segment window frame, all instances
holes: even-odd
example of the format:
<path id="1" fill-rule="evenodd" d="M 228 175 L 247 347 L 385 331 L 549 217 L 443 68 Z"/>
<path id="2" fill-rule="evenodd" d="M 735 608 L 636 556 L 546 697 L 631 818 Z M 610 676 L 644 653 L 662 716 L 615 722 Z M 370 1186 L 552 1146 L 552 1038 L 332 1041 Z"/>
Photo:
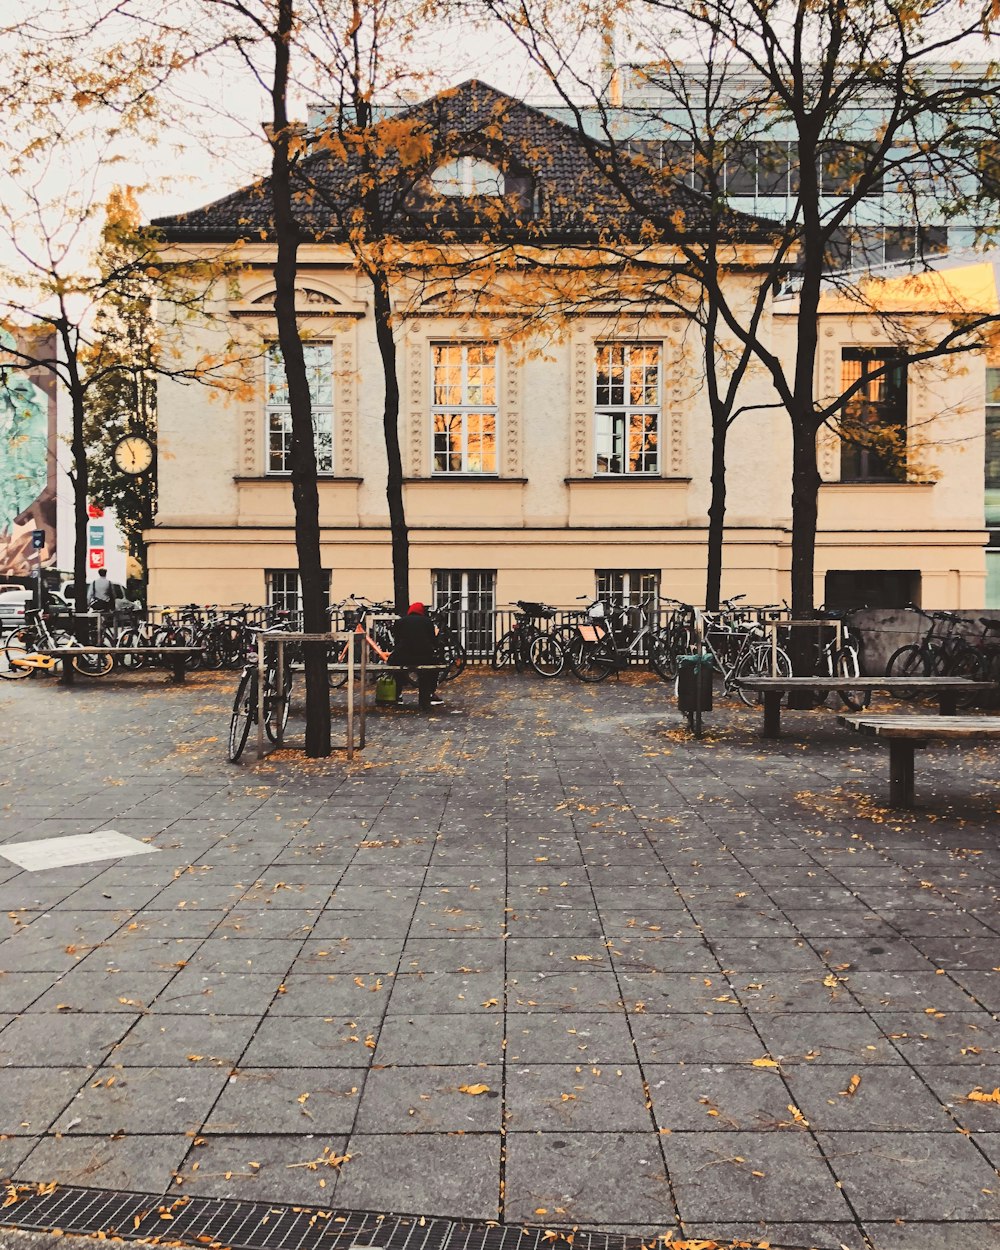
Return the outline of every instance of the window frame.
<path id="1" fill-rule="evenodd" d="M 658 606 L 662 574 L 660 569 L 604 568 L 595 570 L 595 597 L 606 600 L 619 601 L 624 608 L 631 610 L 651 599 L 649 611 L 656 613 Z"/>
<path id="2" fill-rule="evenodd" d="M 435 340 L 430 343 L 430 384 L 431 476 L 444 479 L 465 476 L 480 478 L 494 478 L 499 476 L 500 441 L 499 372 L 499 343 L 487 340 L 457 340 Z M 490 349 L 492 353 L 492 403 L 467 403 L 469 391 L 469 349 Z M 460 352 L 460 378 L 459 387 L 461 402 L 457 403 L 436 403 L 438 388 L 436 352 L 440 349 L 458 348 Z M 492 416 L 492 468 L 472 467 L 470 460 L 470 418 L 483 418 L 478 432 L 480 460 L 484 460 L 483 449 L 487 437 L 486 422 Z M 448 429 L 438 430 L 438 418 L 448 420 L 457 418 L 459 422 L 460 465 L 452 469 L 450 462 L 455 453 L 451 448 Z M 438 443 L 439 434 L 449 441 L 440 451 Z M 444 466 L 439 468 L 439 457 L 443 458 Z"/>
<path id="3" fill-rule="evenodd" d="M 461 602 L 445 614 L 445 620 L 470 655 L 492 656 L 496 638 L 496 593 L 497 569 L 431 569 L 432 602 L 436 609 L 457 595 Z"/>
<path id="4" fill-rule="evenodd" d="M 268 607 L 272 607 L 278 610 L 302 614 L 302 601 L 301 580 L 298 568 L 265 568 L 265 601 Z M 276 594 L 283 600 L 280 603 L 276 596 L 275 583 L 276 578 L 292 581 L 290 585 L 284 585 Z M 330 596 L 330 570 L 324 570 L 326 578 L 326 598 L 328 607 Z"/>
<path id="5" fill-rule="evenodd" d="M 310 387 L 314 444 L 317 460 L 317 476 L 325 478 L 335 476 L 334 436 L 335 394 L 334 345 L 332 340 L 322 339 L 303 342 Z M 286 478 L 290 476 L 291 432 L 291 411 L 289 402 L 277 402 L 275 394 L 287 393 L 287 382 L 284 376 L 279 344 L 273 340 L 266 345 L 264 356 L 264 472 L 267 477 Z M 323 348 L 327 352 L 329 403 L 318 403 L 313 395 L 314 387 L 310 371 L 309 353 L 311 348 Z M 324 436 L 328 441 L 326 452 L 329 468 L 319 468 L 324 450 L 319 442 Z M 279 454 L 283 467 L 275 467 L 273 460 L 275 452 L 274 436 L 278 438 Z M 281 376 L 276 389 L 271 370 L 281 369 Z"/>
<path id="6" fill-rule="evenodd" d="M 895 387 L 895 394 L 884 400 L 875 400 L 862 389 L 848 402 L 868 405 L 875 413 L 874 420 L 868 419 L 868 425 L 899 429 L 903 442 L 902 464 L 888 468 L 876 449 L 854 441 L 842 435 L 840 443 L 840 481 L 851 484 L 901 482 L 907 481 L 908 391 L 908 364 L 905 352 L 896 348 L 843 346 L 841 350 L 841 389 L 846 391 L 845 366 L 850 362 L 861 363 L 861 377 L 870 377 L 877 372 L 864 367 L 872 362 L 879 362 L 877 368 L 897 360 L 896 366 L 873 379 L 876 384 L 883 382 Z M 885 404 L 886 412 L 877 412 L 881 404 Z M 886 419 L 895 408 L 895 419 Z M 902 377 L 893 378 L 898 370 Z"/>
<path id="7" fill-rule="evenodd" d="M 660 340 L 645 340 L 637 342 L 608 340 L 595 342 L 593 362 L 593 420 L 594 442 L 593 471 L 595 477 L 623 479 L 661 477 L 663 468 L 662 443 L 663 417 L 663 369 L 664 347 Z M 653 349 L 656 353 L 656 404 L 630 402 L 633 394 L 632 352 Z M 644 460 L 652 455 L 655 461 L 653 467 L 630 468 L 633 424 L 636 420 L 640 420 L 641 448 L 638 454 Z M 603 375 L 608 379 L 604 386 L 609 402 L 601 403 L 601 352 L 609 351 L 608 365 Z M 615 362 L 612 356 L 616 349 L 622 349 L 621 383 L 614 383 Z M 647 442 L 650 432 L 644 421 L 650 417 L 654 418 L 650 451 Z M 613 403 L 614 392 L 620 386 L 622 403 Z M 611 467 L 617 459 L 621 462 L 621 468 L 601 467 L 602 458 Z M 601 426 L 605 418 L 611 429 L 602 432 Z M 644 392 L 647 383 L 643 380 L 642 387 Z M 615 447 L 620 445 L 621 450 L 616 453 Z"/>

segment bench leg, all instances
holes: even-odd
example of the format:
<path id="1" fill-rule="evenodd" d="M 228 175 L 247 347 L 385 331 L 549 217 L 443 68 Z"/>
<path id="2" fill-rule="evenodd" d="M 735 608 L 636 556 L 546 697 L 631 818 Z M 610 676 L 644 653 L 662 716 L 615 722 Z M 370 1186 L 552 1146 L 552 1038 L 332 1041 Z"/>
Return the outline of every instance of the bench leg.
<path id="1" fill-rule="evenodd" d="M 769 739 L 776 739 L 780 737 L 781 702 L 782 696 L 782 691 L 766 691 L 763 695 L 764 717 L 762 736 Z"/>
<path id="2" fill-rule="evenodd" d="M 185 679 L 185 657 L 180 657 L 176 656 L 172 658 L 172 674 L 171 681 L 175 683 L 182 684 Z"/>
<path id="3" fill-rule="evenodd" d="M 912 740 L 896 739 L 889 742 L 890 762 L 890 805 L 899 808 L 912 808 L 914 804 L 914 754 L 916 743 Z"/>
<path id="4" fill-rule="evenodd" d="M 945 716 L 953 716 L 957 714 L 958 691 L 940 691 L 938 696 L 939 708 L 939 714 Z"/>
<path id="5" fill-rule="evenodd" d="M 62 669 L 59 681 L 61 685 L 70 686 L 74 685 L 75 674 L 75 670 L 72 663 L 71 657 L 65 655 L 62 660 Z"/>

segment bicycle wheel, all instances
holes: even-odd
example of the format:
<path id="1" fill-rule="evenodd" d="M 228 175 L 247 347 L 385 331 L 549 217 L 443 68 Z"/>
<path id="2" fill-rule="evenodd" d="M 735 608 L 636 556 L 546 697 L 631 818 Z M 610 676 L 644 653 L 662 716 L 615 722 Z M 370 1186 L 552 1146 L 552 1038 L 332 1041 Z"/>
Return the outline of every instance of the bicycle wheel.
<path id="1" fill-rule="evenodd" d="M 464 646 L 449 630 L 441 630 L 438 636 L 437 642 L 442 665 L 440 676 L 440 681 L 447 681 L 459 676 L 466 666 L 467 656 Z"/>
<path id="2" fill-rule="evenodd" d="M 279 726 L 282 735 L 288 720 L 293 680 L 292 671 L 286 665 L 284 673 L 284 689 L 280 696 L 277 688 L 277 665 L 267 667 L 265 672 L 264 693 L 264 729 L 271 742 L 278 742 Z"/>
<path id="3" fill-rule="evenodd" d="M 20 665 L 15 662 L 31 653 L 34 649 L 18 631 L 14 630 L 4 638 L 0 655 L 0 678 L 10 680 L 18 680 L 30 677 L 35 670 L 33 668 Z"/>
<path id="4" fill-rule="evenodd" d="M 492 668 L 497 670 L 515 667 L 518 639 L 514 630 L 509 630 L 502 635 L 495 648 L 491 661 Z"/>
<path id="5" fill-rule="evenodd" d="M 589 683 L 596 683 L 605 680 L 617 666 L 617 657 L 612 644 L 605 638 L 592 643 L 579 637 L 569 654 L 570 666 L 575 676 L 582 681 Z"/>
<path id="6" fill-rule="evenodd" d="M 134 671 L 143 667 L 147 657 L 134 654 L 124 654 L 118 657 L 118 661 L 123 669 L 130 671 Z M 135 629 L 125 629 L 119 637 L 116 646 L 134 648 L 142 645 L 142 641 Z"/>
<path id="7" fill-rule="evenodd" d="M 654 671 L 665 681 L 673 680 L 676 676 L 678 665 L 678 656 L 684 652 L 675 649 L 674 641 L 671 635 L 666 633 L 651 634 L 649 645 L 649 662 Z"/>
<path id="8" fill-rule="evenodd" d="M 339 689 L 346 685 L 348 678 L 347 670 L 328 669 L 328 684 L 330 689 Z M 349 655 L 349 643 L 338 650 L 335 646 L 328 651 L 328 663 L 347 665 Z"/>
<path id="9" fill-rule="evenodd" d="M 565 652 L 557 640 L 548 634 L 541 634 L 532 641 L 529 650 L 529 661 L 532 667 L 540 675 L 546 677 L 556 677 L 562 672 L 565 665 Z"/>
<path id="10" fill-rule="evenodd" d="M 927 657 L 923 649 L 918 644 L 907 644 L 893 652 L 886 665 L 886 677 L 919 678 L 929 675 Z M 917 697 L 915 693 L 894 692 L 898 698 L 909 700 Z"/>
<path id="11" fill-rule="evenodd" d="M 731 680 L 737 683 L 742 680 L 754 678 L 764 678 L 773 676 L 788 677 L 792 676 L 792 665 L 789 655 L 781 648 L 773 649 L 769 643 L 762 643 L 752 647 L 744 654 L 732 675 Z M 762 701 L 762 696 L 757 692 L 749 690 L 737 685 L 736 692 L 743 703 L 748 707 L 755 706 Z M 782 696 L 782 706 L 787 702 L 787 696 Z"/>
<path id="12" fill-rule="evenodd" d="M 851 646 L 844 646 L 835 655 L 836 676 L 850 679 L 860 677 L 860 664 L 857 650 Z M 863 688 L 848 688 L 837 692 L 841 700 L 847 708 L 853 711 L 862 711 L 869 705 L 871 698 L 871 691 Z"/>
<path id="13" fill-rule="evenodd" d="M 106 676 L 115 666 L 115 657 L 109 653 L 91 653 L 72 657 L 73 668 L 78 672 L 85 675 L 96 677 Z"/>
<path id="14" fill-rule="evenodd" d="M 228 748 L 228 759 L 232 762 L 237 762 L 241 755 L 248 739 L 251 725 L 257 721 L 258 696 L 257 668 L 250 668 L 242 675 L 234 700 L 229 729 Z"/>

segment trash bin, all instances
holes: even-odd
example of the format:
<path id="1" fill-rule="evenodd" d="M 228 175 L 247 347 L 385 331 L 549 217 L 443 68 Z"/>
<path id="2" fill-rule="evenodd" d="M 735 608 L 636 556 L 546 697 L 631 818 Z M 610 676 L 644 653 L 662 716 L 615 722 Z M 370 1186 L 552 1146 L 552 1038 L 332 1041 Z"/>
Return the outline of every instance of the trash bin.
<path id="1" fill-rule="evenodd" d="M 700 738 L 702 727 L 702 713 L 713 708 L 713 695 L 712 686 L 714 671 L 711 653 L 697 653 L 691 655 L 679 657 L 677 677 L 677 698 L 679 710 L 687 715 L 690 729 Z"/>
<path id="2" fill-rule="evenodd" d="M 713 710 L 713 659 L 709 652 L 678 657 L 677 689 L 678 709 L 684 713 Z"/>

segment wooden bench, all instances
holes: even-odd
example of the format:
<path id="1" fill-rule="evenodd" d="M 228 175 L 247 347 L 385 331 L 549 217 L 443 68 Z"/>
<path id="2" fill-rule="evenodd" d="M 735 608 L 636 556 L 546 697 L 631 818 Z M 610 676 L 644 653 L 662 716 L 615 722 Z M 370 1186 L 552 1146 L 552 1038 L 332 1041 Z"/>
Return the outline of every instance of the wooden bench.
<path id="1" fill-rule="evenodd" d="M 914 751 L 932 742 L 955 742 L 980 744 L 1000 739 L 1000 716 L 959 716 L 879 715 L 856 714 L 838 716 L 840 723 L 860 733 L 874 736 L 888 743 L 890 754 L 890 805 L 910 809 L 914 804 Z"/>
<path id="2" fill-rule="evenodd" d="M 781 700 L 787 693 L 811 691 L 828 693 L 846 690 L 860 690 L 900 696 L 929 696 L 937 698 L 941 716 L 955 716 L 959 698 L 995 690 L 994 684 L 956 677 L 922 677 L 918 678 L 878 677 L 766 677 L 744 679 L 739 682 L 741 688 L 759 693 L 762 697 L 764 713 L 762 737 L 775 739 L 780 737 Z"/>
<path id="3" fill-rule="evenodd" d="M 204 654 L 205 647 L 161 647 L 78 646 L 54 648 L 38 648 L 39 653 L 63 660 L 60 684 L 74 685 L 76 671 L 71 660 L 81 655 L 142 656 L 158 656 L 165 667 L 171 669 L 171 680 L 180 683 L 184 682 L 187 663 L 191 656 Z"/>

